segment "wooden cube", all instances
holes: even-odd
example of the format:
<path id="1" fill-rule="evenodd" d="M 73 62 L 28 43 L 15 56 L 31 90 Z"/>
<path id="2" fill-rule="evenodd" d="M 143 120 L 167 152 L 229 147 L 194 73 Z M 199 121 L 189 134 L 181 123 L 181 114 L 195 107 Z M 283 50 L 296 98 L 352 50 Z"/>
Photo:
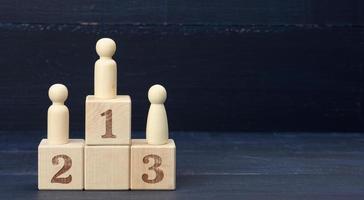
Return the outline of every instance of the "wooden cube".
<path id="1" fill-rule="evenodd" d="M 131 182 L 130 182 L 132 190 L 174 190 L 176 187 L 176 147 L 174 141 L 171 139 L 169 139 L 168 143 L 163 145 L 151 145 L 146 143 L 148 142 L 144 139 L 133 139 L 131 149 Z"/>
<path id="2" fill-rule="evenodd" d="M 113 99 L 100 99 L 93 96 L 87 96 L 86 101 L 86 122 L 85 129 L 86 145 L 125 145 L 130 144 L 131 134 L 131 101 L 130 96 L 124 95 L 120 95 Z"/>
<path id="3" fill-rule="evenodd" d="M 70 139 L 69 143 L 60 145 L 54 145 L 48 144 L 47 139 L 43 139 L 38 147 L 38 186 L 39 190 L 82 190 L 84 186 L 84 176 L 84 139 Z"/>
<path id="4" fill-rule="evenodd" d="M 85 146 L 85 190 L 129 190 L 130 160 L 130 146 L 128 145 L 121 146 L 121 145 L 113 146 Z"/>

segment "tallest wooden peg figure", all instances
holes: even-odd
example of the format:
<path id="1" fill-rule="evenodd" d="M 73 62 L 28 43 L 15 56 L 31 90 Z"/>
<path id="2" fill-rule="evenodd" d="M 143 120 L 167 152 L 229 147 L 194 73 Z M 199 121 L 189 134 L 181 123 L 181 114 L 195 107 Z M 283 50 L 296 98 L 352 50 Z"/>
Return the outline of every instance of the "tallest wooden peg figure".
<path id="1" fill-rule="evenodd" d="M 100 58 L 95 62 L 94 81 L 94 94 L 96 98 L 107 99 L 111 99 L 116 98 L 117 92 L 117 66 L 116 62 L 112 58 L 116 50 L 116 43 L 112 39 L 108 38 L 101 38 L 96 44 L 96 51 Z"/>

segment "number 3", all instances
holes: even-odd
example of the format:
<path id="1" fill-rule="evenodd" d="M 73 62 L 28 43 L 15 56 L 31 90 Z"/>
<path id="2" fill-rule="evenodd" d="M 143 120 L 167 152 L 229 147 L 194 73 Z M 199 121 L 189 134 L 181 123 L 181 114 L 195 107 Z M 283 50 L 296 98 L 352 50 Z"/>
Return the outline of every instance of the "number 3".
<path id="1" fill-rule="evenodd" d="M 148 179 L 148 174 L 143 174 L 142 176 L 142 180 L 147 183 L 154 184 L 160 182 L 164 178 L 164 174 L 162 170 L 158 169 L 158 167 L 160 167 L 162 163 L 162 158 L 157 155 L 150 154 L 150 155 L 145 156 L 143 159 L 143 163 L 148 164 L 149 162 L 149 158 L 153 158 L 154 160 L 154 165 L 148 168 L 150 170 L 154 170 L 156 177 L 153 179 Z"/>
<path id="2" fill-rule="evenodd" d="M 51 182 L 52 183 L 56 183 L 67 184 L 71 182 L 72 180 L 72 175 L 70 175 L 65 178 L 57 178 L 61 175 L 66 172 L 70 169 L 72 165 L 72 161 L 71 158 L 66 155 L 58 155 L 52 158 L 52 164 L 54 165 L 58 165 L 59 163 L 59 158 L 61 158 L 64 160 L 64 164 L 62 168 L 52 177 Z"/>

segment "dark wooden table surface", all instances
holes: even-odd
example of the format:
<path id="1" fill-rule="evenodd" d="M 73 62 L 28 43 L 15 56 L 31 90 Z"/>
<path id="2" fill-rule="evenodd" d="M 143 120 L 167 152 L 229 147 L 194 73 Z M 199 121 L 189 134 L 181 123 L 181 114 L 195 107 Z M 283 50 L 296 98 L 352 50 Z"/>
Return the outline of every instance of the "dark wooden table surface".
<path id="1" fill-rule="evenodd" d="M 0 132 L 0 199 L 141 199 L 272 199 L 364 199 L 364 134 L 354 133 L 222 133 L 200 132 L 171 132 L 171 137 L 175 139 L 177 146 L 177 191 L 37 191 L 37 146 L 41 138 L 45 136 L 45 132 L 18 132 Z M 143 133 L 133 133 L 133 137 L 143 138 Z M 83 137 L 82 133 L 71 133 L 73 137 Z"/>

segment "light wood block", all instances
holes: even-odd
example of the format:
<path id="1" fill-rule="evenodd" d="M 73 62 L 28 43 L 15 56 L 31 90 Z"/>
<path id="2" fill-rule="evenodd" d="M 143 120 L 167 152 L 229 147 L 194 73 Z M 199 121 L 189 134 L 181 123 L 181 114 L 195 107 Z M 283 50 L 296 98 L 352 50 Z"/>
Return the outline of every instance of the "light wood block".
<path id="1" fill-rule="evenodd" d="M 39 190 L 82 190 L 84 186 L 84 139 L 70 139 L 68 143 L 64 144 L 49 144 L 47 139 L 43 139 L 38 147 L 38 186 Z"/>
<path id="2" fill-rule="evenodd" d="M 147 144 L 147 141 L 144 139 L 133 139 L 131 147 L 131 182 L 130 182 L 132 190 L 174 190 L 176 187 L 176 147 L 174 141 L 171 139 L 169 139 L 167 144 L 159 145 L 155 145 Z"/>
<path id="3" fill-rule="evenodd" d="M 113 99 L 101 99 L 91 95 L 86 97 L 86 123 L 85 127 L 86 131 L 85 135 L 86 137 L 86 145 L 126 145 L 130 144 L 131 134 L 131 101 L 130 96 L 124 95 L 120 95 Z"/>
<path id="4" fill-rule="evenodd" d="M 85 190 L 129 190 L 130 164 L 130 146 L 128 145 L 120 146 L 85 146 Z"/>

